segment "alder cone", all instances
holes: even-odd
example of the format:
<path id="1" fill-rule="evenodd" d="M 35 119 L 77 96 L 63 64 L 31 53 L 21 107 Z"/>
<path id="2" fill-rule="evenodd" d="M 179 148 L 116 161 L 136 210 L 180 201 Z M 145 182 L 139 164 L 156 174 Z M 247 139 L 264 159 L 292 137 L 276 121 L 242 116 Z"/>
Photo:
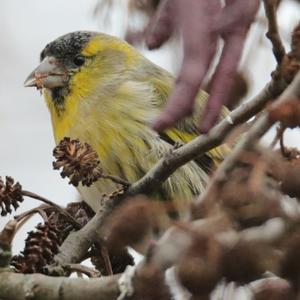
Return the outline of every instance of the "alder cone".
<path id="1" fill-rule="evenodd" d="M 6 176 L 6 181 L 4 182 L 0 176 L 0 202 L 1 216 L 5 216 L 8 214 L 12 213 L 12 209 L 13 207 L 15 211 L 19 206 L 19 203 L 23 202 L 22 187 L 19 183 L 15 183 L 13 178 Z"/>
<path id="2" fill-rule="evenodd" d="M 36 226 L 36 231 L 32 231 L 28 233 L 28 236 L 25 241 L 25 247 L 20 255 L 13 256 L 11 261 L 11 265 L 14 266 L 16 271 L 20 273 L 45 273 L 44 268 L 46 265 L 52 262 L 54 255 L 58 253 L 59 246 L 61 245 L 62 240 L 60 236 L 60 232 L 55 225 L 46 222 L 45 224 L 41 224 L 41 223 Z"/>
<path id="3" fill-rule="evenodd" d="M 215 240 L 208 238 L 203 238 L 205 239 L 196 240 L 181 259 L 178 268 L 178 277 L 183 286 L 190 292 L 194 295 L 209 295 L 218 283 L 222 276 L 220 267 L 221 255 L 221 250 L 218 244 Z"/>
<path id="4" fill-rule="evenodd" d="M 233 218 L 242 228 L 246 228 L 254 226 L 258 226 L 262 224 L 270 218 L 277 217 L 281 215 L 281 210 L 279 200 L 279 193 L 271 192 L 266 191 L 262 189 L 254 191 L 249 186 L 248 182 L 238 182 L 230 181 L 225 184 L 222 190 L 221 201 L 223 207 Z"/>
<path id="5" fill-rule="evenodd" d="M 299 284 L 300 268 L 300 232 L 298 231 L 291 235 L 289 239 L 286 241 L 284 245 L 285 249 L 283 257 L 281 261 L 280 270 L 280 276 L 289 280 L 294 286 L 298 286 Z"/>
<path id="6" fill-rule="evenodd" d="M 246 284 L 258 279 L 262 276 L 264 272 L 268 270 L 272 264 L 272 256 L 269 248 L 265 245 L 253 242 L 239 242 L 233 247 L 224 251 L 222 259 L 222 273 L 227 281 L 232 281 L 237 282 L 241 284 Z"/>
<path id="7" fill-rule="evenodd" d="M 165 282 L 165 274 L 154 266 L 150 264 L 145 264 L 137 273 L 136 278 L 136 282 L 134 282 L 135 294 L 134 292 L 133 300 L 154 300 L 152 299 L 161 300 L 169 300 L 172 298 L 168 287 Z"/>

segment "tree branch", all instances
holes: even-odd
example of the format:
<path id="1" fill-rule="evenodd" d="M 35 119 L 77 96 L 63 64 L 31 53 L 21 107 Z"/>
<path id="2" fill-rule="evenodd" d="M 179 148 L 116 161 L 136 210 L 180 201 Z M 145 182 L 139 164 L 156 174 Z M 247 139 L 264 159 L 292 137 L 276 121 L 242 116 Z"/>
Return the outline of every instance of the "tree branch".
<path id="1" fill-rule="evenodd" d="M 68 300 L 96 299 L 99 300 L 113 300 L 117 298 L 119 293 L 118 282 L 119 275 L 107 277 L 89 279 L 89 280 L 78 278 L 52 277 L 39 274 L 30 274 L 24 275 L 11 272 L 0 272 L 0 298 L 4 300 L 17 300 L 32 299 L 55 300 L 61 299 Z"/>
<path id="2" fill-rule="evenodd" d="M 9 267 L 11 256 L 11 245 L 17 226 L 17 222 L 14 220 L 8 222 L 4 228 L 0 233 L 0 300 L 17 300 L 32 299 L 55 300 L 61 299 L 68 300 L 80 300 L 84 298 L 90 299 L 109 300 L 113 300 L 117 298 L 120 292 L 118 280 L 120 276 L 119 275 L 115 275 L 107 277 L 95 278 L 88 280 L 80 278 L 52 277 L 40 274 L 18 274 L 11 271 Z"/>
<path id="3" fill-rule="evenodd" d="M 102 228 L 107 216 L 109 216 L 114 208 L 118 205 L 122 198 L 122 195 L 118 195 L 118 196 L 111 198 L 102 199 L 102 204 L 100 208 L 97 212 L 95 216 L 82 228 L 76 232 L 72 232 L 65 240 L 61 247 L 59 252 L 54 258 L 55 264 L 51 266 L 48 266 L 48 271 L 51 273 L 63 274 L 64 273 L 61 267 L 67 264 L 70 264 L 80 262 L 84 257 L 90 247 L 95 241 L 99 242 L 103 239 L 102 232 Z"/>
<path id="4" fill-rule="evenodd" d="M 81 226 L 66 210 L 55 203 L 37 194 L 30 192 L 31 191 L 22 190 L 22 195 L 28 197 L 35 199 L 47 204 L 52 207 L 56 209 L 62 215 L 75 227 L 73 228 L 80 229 L 81 227 Z"/>

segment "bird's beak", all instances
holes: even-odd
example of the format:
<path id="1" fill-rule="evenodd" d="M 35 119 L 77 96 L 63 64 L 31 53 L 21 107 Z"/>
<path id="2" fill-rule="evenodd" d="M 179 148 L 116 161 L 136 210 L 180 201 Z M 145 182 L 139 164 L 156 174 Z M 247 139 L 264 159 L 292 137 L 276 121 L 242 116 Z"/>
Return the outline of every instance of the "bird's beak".
<path id="1" fill-rule="evenodd" d="M 53 57 L 45 57 L 45 58 L 36 69 L 32 71 L 25 81 L 24 84 L 25 87 L 36 87 L 39 89 L 44 88 L 48 88 L 50 89 L 58 87 L 63 87 L 67 85 L 69 77 L 67 70 L 62 65 L 59 60 Z"/>

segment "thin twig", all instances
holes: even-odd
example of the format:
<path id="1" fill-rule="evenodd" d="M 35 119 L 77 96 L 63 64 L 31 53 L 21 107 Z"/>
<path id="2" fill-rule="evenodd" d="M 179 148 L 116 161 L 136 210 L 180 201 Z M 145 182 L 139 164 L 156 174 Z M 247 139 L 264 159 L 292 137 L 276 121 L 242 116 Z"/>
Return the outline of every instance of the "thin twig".
<path id="1" fill-rule="evenodd" d="M 263 0 L 266 15 L 268 22 L 268 33 L 267 31 L 266 36 L 271 42 L 273 47 L 272 50 L 278 64 L 280 64 L 285 54 L 285 49 L 279 34 L 277 20 L 276 13 L 278 4 L 278 0 Z"/>
<path id="2" fill-rule="evenodd" d="M 96 270 L 80 264 L 71 264 L 66 266 L 71 272 L 76 272 L 87 275 L 88 277 L 93 278 L 99 278 L 101 276 L 100 272 Z"/>
<path id="3" fill-rule="evenodd" d="M 270 147 L 272 149 L 276 146 L 277 142 L 281 139 L 281 137 L 283 134 L 286 128 L 280 125 L 276 128 L 276 136 L 275 134 L 274 138 L 270 144 L 269 148 Z"/>
<path id="4" fill-rule="evenodd" d="M 289 154 L 284 144 L 284 132 L 286 128 L 283 128 L 282 132 L 281 133 L 279 141 L 280 141 L 280 150 L 282 154 L 283 157 L 288 157 L 289 155 Z"/>
<path id="5" fill-rule="evenodd" d="M 37 194 L 30 192 L 31 191 L 22 190 L 22 195 L 25 196 L 41 201 L 49 205 L 54 208 L 70 222 L 76 229 L 80 229 L 82 227 L 79 222 L 76 221 L 65 209 L 53 202 Z"/>
<path id="6" fill-rule="evenodd" d="M 17 221 L 16 232 L 17 233 L 22 227 L 34 214 L 39 213 L 39 215 L 43 218 L 44 222 L 48 221 L 48 217 L 46 213 L 45 214 L 45 209 L 50 208 L 51 208 L 51 206 L 46 204 L 43 204 L 38 207 L 34 208 L 24 212 L 24 213 L 17 215 L 13 218 Z"/>
<path id="7" fill-rule="evenodd" d="M 100 178 L 107 179 L 109 179 L 115 183 L 120 184 L 125 187 L 129 187 L 130 186 L 130 182 L 127 181 L 117 176 L 116 176 L 109 174 L 104 173 L 102 174 L 101 174 Z"/>
<path id="8" fill-rule="evenodd" d="M 44 210 L 53 207 L 47 204 L 43 204 L 39 206 L 32 209 L 26 211 L 20 214 L 15 216 L 14 218 L 18 221 L 19 221 L 25 218 L 33 216 L 35 214 L 40 212 L 40 210 L 41 210 L 45 211 Z"/>
<path id="9" fill-rule="evenodd" d="M 110 259 L 108 250 L 106 246 L 104 245 L 99 246 L 101 247 L 101 254 L 104 261 L 105 267 L 108 275 L 112 275 L 113 273 L 113 272 Z"/>

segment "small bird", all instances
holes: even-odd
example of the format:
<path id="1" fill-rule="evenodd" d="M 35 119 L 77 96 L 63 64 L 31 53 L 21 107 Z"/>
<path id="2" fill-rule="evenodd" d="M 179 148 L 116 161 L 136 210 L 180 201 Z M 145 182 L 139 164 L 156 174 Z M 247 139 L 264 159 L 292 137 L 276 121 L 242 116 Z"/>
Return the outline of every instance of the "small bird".
<path id="1" fill-rule="evenodd" d="M 40 56 L 40 64 L 29 76 L 25 82 L 25 86 L 35 86 L 42 91 L 51 115 L 54 136 L 56 144 L 66 136 L 90 144 L 97 153 L 104 171 L 111 174 L 116 175 L 130 182 L 134 182 L 142 177 L 158 160 L 177 146 L 190 141 L 198 135 L 197 126 L 208 95 L 200 89 L 193 115 L 180 122 L 174 127 L 162 132 L 158 133 L 151 129 L 150 123 L 158 117 L 165 105 L 174 83 L 174 78 L 168 72 L 149 61 L 132 46 L 118 38 L 101 33 L 84 31 L 79 31 L 63 35 L 45 46 Z M 177 170 L 157 190 L 157 198 L 165 200 L 172 200 L 189 201 L 204 190 L 209 171 L 220 162 L 227 151 L 227 147 L 221 146 L 188 163 Z M 116 184 L 108 180 L 99 180 L 90 187 L 78 186 L 79 191 L 83 199 L 96 211 L 100 204 L 99 200 L 101 193 L 108 193 L 113 191 L 117 188 Z M 227 113 L 224 108 L 222 118 Z"/>

